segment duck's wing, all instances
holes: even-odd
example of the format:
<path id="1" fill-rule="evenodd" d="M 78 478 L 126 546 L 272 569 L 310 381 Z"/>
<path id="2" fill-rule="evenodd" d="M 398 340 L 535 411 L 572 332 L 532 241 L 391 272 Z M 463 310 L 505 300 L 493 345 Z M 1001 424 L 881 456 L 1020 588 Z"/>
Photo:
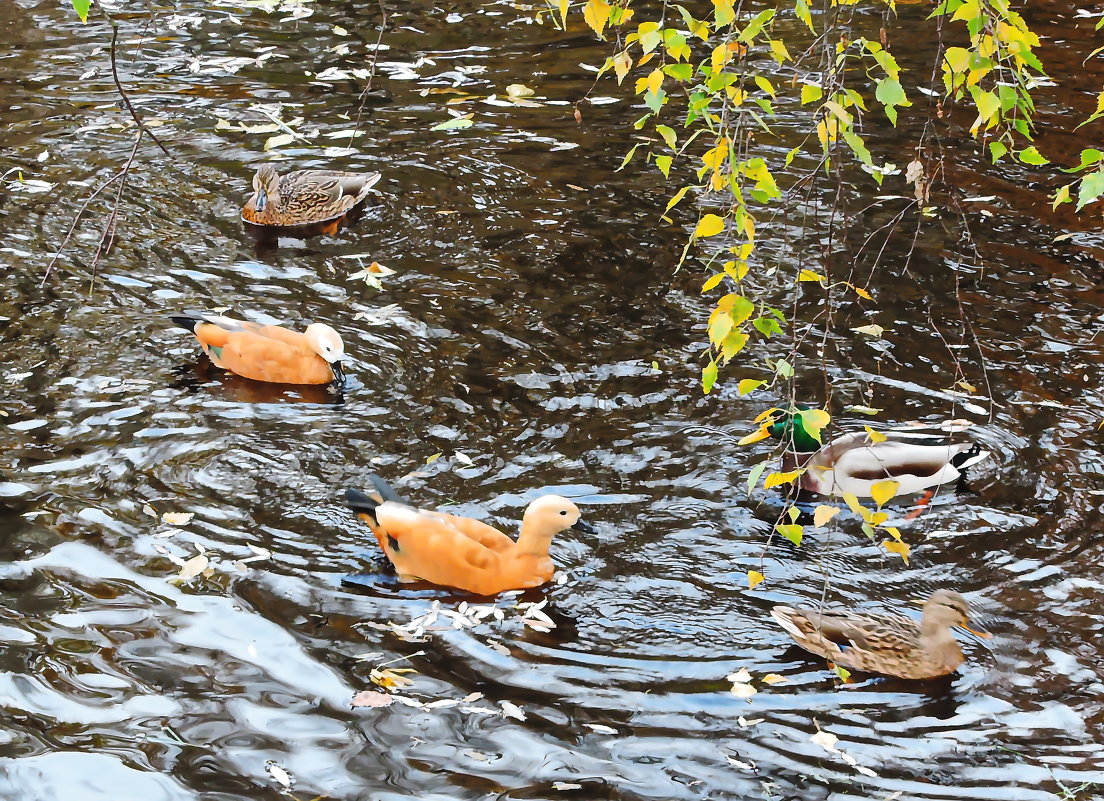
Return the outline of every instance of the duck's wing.
<path id="1" fill-rule="evenodd" d="M 323 219 L 344 214 L 364 199 L 372 187 L 382 176 L 378 173 L 361 173 L 326 171 L 299 171 L 285 176 L 280 185 L 280 194 L 285 213 L 293 217 L 311 217 Z"/>
<path id="2" fill-rule="evenodd" d="M 479 520 L 438 512 L 426 512 L 447 522 L 460 533 L 485 547 L 497 552 L 503 552 L 516 546 L 516 542 L 503 532 Z"/>
<path id="3" fill-rule="evenodd" d="M 896 656 L 905 657 L 913 652 L 919 640 L 920 629 L 912 619 L 899 615 L 876 615 L 838 610 L 819 611 L 805 608 L 775 607 L 771 614 L 800 646 L 828 658 L 858 667 L 870 667 L 875 670 L 867 655 Z"/>
<path id="4" fill-rule="evenodd" d="M 894 440 L 889 440 L 845 451 L 834 463 L 835 480 L 842 492 L 850 492 L 861 497 L 869 497 L 872 484 L 887 480 L 899 482 L 898 494 L 911 494 L 944 484 L 952 484 L 960 478 L 961 472 L 954 462 L 956 457 L 971 450 L 970 444 L 924 445 Z"/>
<path id="5" fill-rule="evenodd" d="M 514 570 L 502 561 L 506 554 L 495 550 L 470 536 L 469 532 L 487 533 L 457 522 L 467 519 L 419 509 L 392 502 L 384 502 L 376 507 L 374 516 L 377 526 L 374 530 L 386 554 L 401 574 L 420 578 L 436 584 L 455 587 L 486 595 L 494 594 L 515 581 Z"/>

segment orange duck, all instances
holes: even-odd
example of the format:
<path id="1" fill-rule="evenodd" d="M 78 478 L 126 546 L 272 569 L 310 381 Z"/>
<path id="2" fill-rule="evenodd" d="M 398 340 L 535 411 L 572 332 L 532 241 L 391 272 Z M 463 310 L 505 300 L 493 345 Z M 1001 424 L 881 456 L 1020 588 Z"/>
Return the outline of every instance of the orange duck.
<path id="1" fill-rule="evenodd" d="M 579 508 L 567 498 L 549 494 L 535 500 L 526 508 L 517 542 L 498 530 L 478 520 L 412 507 L 378 476 L 370 475 L 376 493 L 371 495 L 352 489 L 346 491 L 346 502 L 371 529 L 385 555 L 394 565 L 402 582 L 422 580 L 489 596 L 505 591 L 539 586 L 551 580 L 555 567 L 547 552 L 555 535 L 569 528 L 592 533 L 592 528 L 581 520 Z"/>
<path id="2" fill-rule="evenodd" d="M 341 364 L 344 354 L 343 342 L 336 330 L 325 324 L 311 324 L 302 332 L 295 332 L 280 326 L 265 325 L 199 312 L 190 312 L 170 318 L 176 325 L 193 333 L 214 364 L 235 374 L 258 381 L 291 384 L 324 384 L 333 382 L 339 386 L 345 381 Z"/>
<path id="3" fill-rule="evenodd" d="M 322 225 L 322 233 L 335 233 L 342 218 L 365 199 L 370 190 L 381 178 L 380 173 L 360 173 L 318 170 L 306 170 L 294 171 L 281 176 L 272 166 L 266 164 L 258 169 L 253 179 L 254 194 L 247 200 L 241 215 L 243 220 L 254 225 L 287 228 Z"/>

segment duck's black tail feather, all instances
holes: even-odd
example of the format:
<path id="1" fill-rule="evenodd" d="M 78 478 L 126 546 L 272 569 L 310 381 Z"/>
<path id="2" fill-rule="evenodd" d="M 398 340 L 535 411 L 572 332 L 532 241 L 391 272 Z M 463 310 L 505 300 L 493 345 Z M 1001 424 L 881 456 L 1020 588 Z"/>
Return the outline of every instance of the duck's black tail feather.
<path id="1" fill-rule="evenodd" d="M 979 443 L 973 442 L 969 449 L 963 451 L 952 456 L 950 460 L 950 464 L 957 469 L 961 470 L 984 459 L 982 449 Z M 987 452 L 984 456 L 988 456 Z"/>
<path id="2" fill-rule="evenodd" d="M 198 324 L 202 322 L 201 318 L 182 315 L 173 315 L 169 317 L 173 324 L 190 332 L 195 334 L 195 329 Z"/>
<path id="3" fill-rule="evenodd" d="M 383 502 L 387 501 L 404 504 L 410 503 L 395 491 L 389 484 L 376 474 L 369 474 L 368 479 Z"/>

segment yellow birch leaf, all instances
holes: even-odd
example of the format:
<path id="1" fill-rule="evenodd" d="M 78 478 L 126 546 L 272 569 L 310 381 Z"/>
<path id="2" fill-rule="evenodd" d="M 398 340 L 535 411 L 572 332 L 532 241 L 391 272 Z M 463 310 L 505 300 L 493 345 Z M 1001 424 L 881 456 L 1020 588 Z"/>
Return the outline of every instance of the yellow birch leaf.
<path id="1" fill-rule="evenodd" d="M 737 444 L 742 445 L 750 444 L 764 439 L 768 438 L 770 435 L 766 428 L 764 427 L 740 439 Z"/>
<path id="2" fill-rule="evenodd" d="M 814 525 L 821 528 L 840 512 L 839 507 L 827 505 L 818 505 L 814 511 Z"/>
<path id="3" fill-rule="evenodd" d="M 896 553 L 903 559 L 905 564 L 909 565 L 910 547 L 907 543 L 892 540 L 884 540 L 881 544 L 884 549 L 890 553 Z"/>
<path id="4" fill-rule="evenodd" d="M 885 526 L 884 530 L 900 542 L 901 536 L 899 529 L 895 527 Z"/>
<path id="5" fill-rule="evenodd" d="M 825 280 L 824 276 L 812 270 L 804 269 L 799 272 L 798 280 L 802 282 L 822 282 Z"/>
<path id="6" fill-rule="evenodd" d="M 847 504 L 851 511 L 857 514 L 861 514 L 865 509 L 854 494 L 844 492 L 842 496 Z"/>
<path id="7" fill-rule="evenodd" d="M 567 28 L 567 14 L 569 7 L 570 0 L 559 0 L 559 11 L 563 28 L 566 32 Z"/>
<path id="8" fill-rule="evenodd" d="M 750 570 L 747 574 L 748 577 L 749 589 L 753 589 L 765 579 L 765 575 L 758 571 Z"/>
<path id="9" fill-rule="evenodd" d="M 680 189 L 675 194 L 668 202 L 665 209 L 665 213 L 669 211 L 683 199 L 689 190 L 688 186 Z"/>
<path id="10" fill-rule="evenodd" d="M 628 73 L 632 65 L 632 59 L 627 51 L 622 51 L 613 57 L 612 62 L 615 72 L 617 76 L 618 84 L 620 84 Z"/>
<path id="11" fill-rule="evenodd" d="M 715 214 L 710 213 L 705 215 L 700 219 L 693 235 L 694 239 L 705 237 L 713 236 L 720 233 L 724 230 L 724 222 L 722 218 Z"/>
<path id="12" fill-rule="evenodd" d="M 878 443 L 886 441 L 888 437 L 880 432 L 876 431 L 867 425 L 864 425 L 864 429 L 867 433 L 869 438 L 872 443 Z"/>
<path id="13" fill-rule="evenodd" d="M 774 472 L 768 475 L 763 484 L 765 490 L 773 487 L 792 482 L 804 471 L 802 470 L 796 470 L 783 473 L 779 472 Z"/>
<path id="14" fill-rule="evenodd" d="M 753 379 L 747 378 L 749 379 L 742 379 L 737 386 L 738 395 L 745 395 L 763 385 L 765 382 L 761 380 Z"/>
<path id="15" fill-rule="evenodd" d="M 591 28 L 601 37 L 605 26 L 609 19 L 611 7 L 608 3 L 603 0 L 588 0 L 584 10 L 584 19 Z"/>
<path id="16" fill-rule="evenodd" d="M 770 685 L 787 681 L 785 677 L 779 674 L 771 673 L 763 676 L 761 680 L 762 682 Z"/>
<path id="17" fill-rule="evenodd" d="M 872 485 L 870 491 L 873 499 L 879 507 L 883 505 L 888 501 L 895 496 L 900 486 L 899 482 L 892 480 L 880 481 Z"/>

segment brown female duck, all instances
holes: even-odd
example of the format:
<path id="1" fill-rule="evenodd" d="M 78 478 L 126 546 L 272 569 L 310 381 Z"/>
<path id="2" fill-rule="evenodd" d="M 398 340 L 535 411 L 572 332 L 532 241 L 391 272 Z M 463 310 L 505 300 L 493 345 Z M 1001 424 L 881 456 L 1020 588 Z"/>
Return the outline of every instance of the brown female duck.
<path id="1" fill-rule="evenodd" d="M 322 170 L 300 170 L 281 175 L 269 164 L 258 169 L 253 179 L 254 194 L 247 201 L 242 212 L 242 219 L 255 225 L 281 227 L 294 227 L 320 224 L 332 221 L 336 222 L 364 200 L 368 193 L 381 177 L 380 173 L 359 173 Z"/>
<path id="2" fill-rule="evenodd" d="M 802 648 L 827 658 L 837 664 L 863 671 L 911 679 L 930 679 L 954 672 L 966 660 L 952 632 L 952 627 L 961 627 L 985 638 L 990 635 L 967 628 L 969 607 L 963 596 L 953 591 L 937 590 L 924 602 L 921 624 L 903 615 L 862 613 L 849 610 L 818 610 L 780 606 L 772 608 L 772 615 Z"/>

